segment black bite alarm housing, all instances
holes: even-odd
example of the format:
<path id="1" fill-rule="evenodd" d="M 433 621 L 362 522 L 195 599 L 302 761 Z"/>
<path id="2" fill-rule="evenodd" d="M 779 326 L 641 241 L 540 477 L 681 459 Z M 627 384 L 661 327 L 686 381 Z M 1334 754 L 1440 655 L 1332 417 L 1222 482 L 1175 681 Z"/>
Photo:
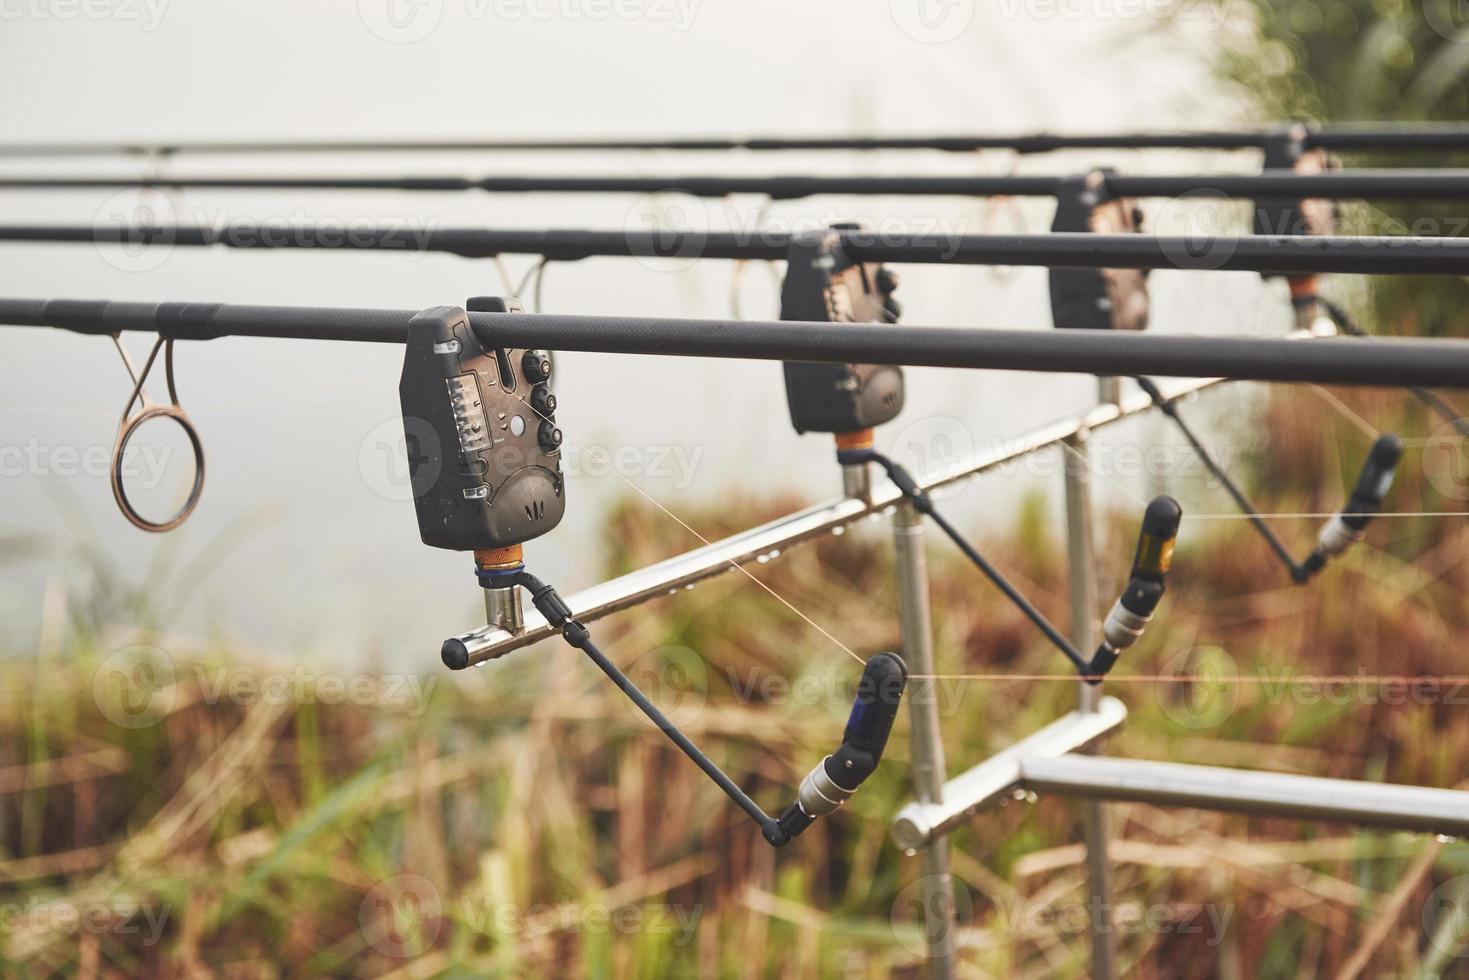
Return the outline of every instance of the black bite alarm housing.
<path id="1" fill-rule="evenodd" d="M 477 334 L 463 308 L 439 307 L 419 313 L 410 323 L 400 389 L 410 479 L 422 541 L 431 546 L 457 550 L 482 550 L 519 544 L 551 531 L 563 517 L 565 501 L 560 449 L 561 433 L 554 420 L 554 396 L 549 395 L 550 358 L 544 351 L 495 347 L 494 338 Z M 521 312 L 517 302 L 488 298 L 469 301 L 475 312 Z"/>
<path id="2" fill-rule="evenodd" d="M 881 264 L 856 262 L 849 257 L 843 245 L 842 232 L 856 230 L 854 226 L 839 225 L 820 233 L 795 237 L 788 250 L 788 264 L 781 297 L 781 320 L 895 323 L 901 311 L 892 296 L 897 277 Z M 793 424 L 798 433 L 813 432 L 847 433 L 868 429 L 897 417 L 905 401 L 902 369 L 896 366 L 802 362 L 783 363 L 788 403 Z"/>

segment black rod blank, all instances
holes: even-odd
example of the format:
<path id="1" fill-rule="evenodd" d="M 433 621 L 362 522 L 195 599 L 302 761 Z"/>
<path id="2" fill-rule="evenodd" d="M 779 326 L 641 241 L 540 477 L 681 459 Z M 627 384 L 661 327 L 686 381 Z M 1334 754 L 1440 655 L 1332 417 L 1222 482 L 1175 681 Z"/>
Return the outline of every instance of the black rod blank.
<path id="1" fill-rule="evenodd" d="M 856 230 L 841 233 L 845 250 L 853 260 L 891 263 L 1218 270 L 1304 275 L 1324 273 L 1469 276 L 1469 239 L 1408 236 L 1328 236 L 1155 237 L 1132 234 L 1055 233 L 1032 235 L 989 235 L 895 234 Z M 444 252 L 477 259 L 504 254 L 533 254 L 564 262 L 596 256 L 775 260 L 784 258 L 795 236 L 783 231 L 728 232 L 551 230 L 353 227 L 326 224 L 293 226 L 243 223 L 224 227 L 0 226 L 0 241 L 115 244 L 199 247 L 211 245 L 244 249 L 310 248 Z"/>
<path id="2" fill-rule="evenodd" d="M 1055 197 L 1064 178 L 1052 176 L 1011 175 L 993 176 L 698 176 L 491 176 L 480 178 L 445 176 L 243 176 L 181 177 L 11 176 L 0 178 L 0 188 L 61 190 L 76 189 L 163 188 L 232 190 L 372 190 L 453 192 L 475 190 L 497 193 L 680 193 L 701 197 L 722 197 L 733 194 L 755 194 L 782 200 L 824 195 L 864 195 L 985 197 L 1000 196 Z M 1269 170 L 1256 174 L 1220 174 L 1107 177 L 1108 191 L 1121 197 L 1274 198 L 1321 198 L 1418 201 L 1469 200 L 1469 171 L 1452 169 L 1424 170 L 1361 170 L 1348 172 L 1300 173 L 1290 170 Z"/>
<path id="3" fill-rule="evenodd" d="M 705 151 L 930 150 L 962 153 L 995 148 L 1033 154 L 1071 149 L 1259 149 L 1277 135 L 1281 128 L 1228 131 L 1166 131 L 1104 134 L 924 134 L 897 136 L 792 136 L 551 139 L 547 138 L 498 139 L 238 140 L 183 140 L 98 142 L 0 143 L 0 156 L 19 157 L 125 155 L 226 154 L 500 151 Z M 1325 149 L 1390 151 L 1469 150 L 1469 126 L 1458 124 L 1399 124 L 1363 123 L 1305 128 L 1303 145 Z"/>
<path id="4" fill-rule="evenodd" d="M 1128 334 L 1098 331 L 1027 331 L 863 324 L 498 313 L 470 313 L 471 326 L 490 346 L 609 353 L 908 365 L 1102 375 L 1141 374 L 1329 384 L 1469 388 L 1469 341 L 1344 338 L 1307 342 L 1285 340 Z M 0 324 L 63 328 L 96 335 L 136 329 L 186 340 L 235 336 L 402 343 L 414 311 L 398 310 L 27 299 L 0 299 Z"/>

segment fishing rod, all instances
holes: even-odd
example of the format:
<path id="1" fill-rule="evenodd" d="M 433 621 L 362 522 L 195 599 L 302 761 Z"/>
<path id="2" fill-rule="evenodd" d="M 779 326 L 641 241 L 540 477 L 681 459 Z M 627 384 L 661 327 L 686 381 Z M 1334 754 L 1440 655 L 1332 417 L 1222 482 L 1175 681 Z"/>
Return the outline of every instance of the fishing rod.
<path id="1" fill-rule="evenodd" d="M 478 178 L 447 176 L 297 176 L 186 177 L 0 176 L 0 188 L 62 190 L 97 189 L 332 190 L 385 190 L 411 192 L 573 193 L 681 193 L 698 197 L 717 198 L 737 194 L 756 194 L 778 201 L 821 195 L 986 196 L 1055 197 L 1067 177 L 1027 175 L 973 176 L 820 176 L 798 175 L 746 176 L 489 176 Z M 1255 174 L 1215 174 L 1112 177 L 1112 190 L 1120 196 L 1139 198 L 1320 198 L 1430 201 L 1469 200 L 1469 170 L 1361 170 L 1349 172 L 1302 173 L 1289 169 L 1274 169 Z"/>
<path id="2" fill-rule="evenodd" d="M 1127 374 L 1374 385 L 1420 385 L 1469 389 L 1469 342 L 1396 339 L 1367 341 L 1348 337 L 1304 346 L 1284 340 L 1123 334 L 1104 331 L 1038 332 L 896 325 L 890 290 L 872 268 L 820 252 L 840 241 L 834 234 L 819 244 L 814 260 L 793 266 L 816 277 L 799 289 L 801 308 L 787 300 L 789 315 L 821 318 L 761 321 L 550 315 L 486 309 L 469 311 L 470 324 L 496 346 L 648 355 L 747 358 L 784 361 L 792 420 L 798 431 L 833 432 L 841 450 L 871 447 L 871 429 L 896 416 L 902 405 L 902 379 L 897 364 L 1108 375 Z M 414 312 L 401 310 L 0 298 L 0 324 L 49 327 L 112 337 L 121 350 L 123 331 L 147 332 L 157 336 L 143 372 L 134 371 L 122 349 L 134 387 L 116 439 L 114 470 L 130 434 L 145 418 L 131 413 L 136 401 L 146 414 L 152 406 L 143 387 L 161 350 L 170 369 L 174 342 L 238 336 L 404 344 Z M 169 369 L 167 414 L 189 436 L 197 464 L 195 486 L 180 512 L 157 523 L 138 514 L 114 482 L 114 496 L 130 521 L 148 531 L 175 527 L 197 504 L 203 481 L 203 446 L 180 401 Z M 843 469 L 844 487 L 860 496 L 866 475 Z M 837 322 L 857 308 L 880 323 Z M 820 301 L 826 313 L 808 305 Z"/>
<path id="3" fill-rule="evenodd" d="M 996 149 L 1031 154 L 1077 149 L 1173 149 L 1236 150 L 1261 149 L 1284 135 L 1300 139 L 1306 146 L 1337 151 L 1442 151 L 1469 150 L 1469 126 L 1452 123 L 1349 123 L 1324 126 L 1295 122 L 1271 128 L 1209 131 L 1183 130 L 1121 133 L 937 134 L 873 136 L 814 135 L 810 136 L 693 137 L 555 139 L 551 138 L 490 139 L 206 140 L 0 143 L 0 156 L 199 155 L 241 154 L 503 151 L 723 151 L 928 150 L 959 153 Z"/>
<path id="4" fill-rule="evenodd" d="M 1469 388 L 1469 341 L 1390 338 L 1367 341 L 1346 337 L 1305 344 L 1280 339 L 1128 334 L 1097 331 L 1045 332 L 1002 329 L 807 322 L 471 312 L 471 326 L 502 345 L 600 353 L 888 364 L 1098 375 L 1144 374 L 1157 376 L 1397 387 L 1413 383 L 1443 388 Z M 192 302 L 153 303 L 124 301 L 0 298 L 0 324 L 59 328 L 98 336 L 138 330 L 177 340 L 206 340 L 230 336 L 402 344 L 415 311 L 365 308 L 267 306 Z"/>
<path id="5" fill-rule="evenodd" d="M 951 235 L 932 233 L 897 234 L 844 225 L 834 228 L 847 255 L 859 262 L 1129 269 L 1161 269 L 1386 275 L 1469 275 L 1469 239 L 1420 236 L 1337 236 L 1305 238 L 1288 235 L 1214 236 L 1145 236 L 1132 233 L 1100 234 L 1080 230 L 1035 234 Z M 75 243 L 251 249 L 331 249 L 404 252 L 442 252 L 469 258 L 489 258 L 506 254 L 538 255 L 550 261 L 575 261 L 593 257 L 690 258 L 773 261 L 787 259 L 792 248 L 810 232 L 765 230 L 743 232 L 651 231 L 610 231 L 579 229 L 522 229 L 347 227 L 325 223 L 284 225 L 239 222 L 224 226 L 0 225 L 0 242 Z"/>

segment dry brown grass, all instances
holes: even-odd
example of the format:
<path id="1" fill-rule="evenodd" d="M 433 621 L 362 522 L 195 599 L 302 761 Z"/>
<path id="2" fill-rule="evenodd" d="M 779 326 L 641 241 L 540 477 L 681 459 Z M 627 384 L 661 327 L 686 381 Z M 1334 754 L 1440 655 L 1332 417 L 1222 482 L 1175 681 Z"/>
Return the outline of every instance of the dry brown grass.
<path id="1" fill-rule="evenodd" d="M 465 676 L 371 677 L 349 704 L 220 695 L 219 679 L 289 675 L 297 663 L 119 628 L 91 630 L 57 593 L 37 657 L 7 662 L 0 717 L 0 886 L 6 975 L 156 976 L 715 975 L 732 977 L 920 975 L 922 946 L 909 886 L 918 870 L 887 843 L 886 822 L 906 797 L 906 719 L 881 770 L 846 809 L 779 854 L 575 653 L 551 642 Z M 1431 952 L 1423 912 L 1433 892 L 1469 870 L 1469 850 L 1423 838 L 1118 804 L 1113 852 L 1119 911 L 1153 917 L 1119 935 L 1127 975 L 1149 978 L 1411 975 Z M 1308 589 L 1289 587 L 1258 540 L 1239 522 L 1190 522 L 1162 617 L 1119 674 L 1171 673 L 1213 656 L 1240 674 L 1469 674 L 1466 542 L 1462 518 L 1380 520 L 1363 546 Z M 773 807 L 839 731 L 857 664 L 743 577 L 734 573 L 594 627 L 604 646 L 768 807 Z M 1133 712 L 1113 751 L 1146 757 L 1447 786 L 1465 779 L 1469 716 L 1462 704 L 1310 703 L 1291 685 L 1120 682 L 1113 686 Z M 1077 976 L 1085 972 L 1084 873 L 1073 805 L 1047 798 L 986 814 L 953 836 L 968 976 Z M 862 653 L 898 644 L 891 556 L 882 524 L 797 548 L 753 573 Z M 1292 389 L 1270 402 L 1254 482 L 1273 511 L 1331 509 L 1367 438 L 1308 389 Z M 1055 673 L 1059 660 L 963 561 L 936 540 L 931 551 L 938 651 L 944 673 Z M 941 688 L 946 749 L 954 772 L 1070 708 L 1071 682 L 951 681 Z M 1023 521 L 1023 534 L 984 534 L 986 548 L 1057 622 L 1067 619 L 1057 518 Z M 686 531 L 632 503 L 605 525 L 612 573 L 691 547 Z M 798 506 L 797 500 L 735 500 L 688 519 L 709 539 Z M 1435 428 L 1398 395 L 1341 395 L 1373 426 L 1421 433 Z M 1463 506 L 1436 494 L 1410 450 L 1392 509 L 1444 510 Z M 113 652 L 142 642 L 167 652 L 166 674 L 117 673 L 158 663 Z M 1124 560 L 1133 515 L 1119 515 L 1107 542 L 1109 559 Z M 1314 522 L 1281 525 L 1304 549 Z"/>

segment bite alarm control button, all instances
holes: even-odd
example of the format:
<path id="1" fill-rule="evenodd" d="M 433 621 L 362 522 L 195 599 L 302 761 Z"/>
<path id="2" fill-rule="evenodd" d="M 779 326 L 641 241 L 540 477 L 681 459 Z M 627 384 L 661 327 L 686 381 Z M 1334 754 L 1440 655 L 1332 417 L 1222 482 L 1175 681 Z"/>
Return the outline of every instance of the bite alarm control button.
<path id="1" fill-rule="evenodd" d="M 522 357 L 522 372 L 525 378 L 533 384 L 544 382 L 550 378 L 551 372 L 551 359 L 545 351 L 529 350 Z"/>
<path id="2" fill-rule="evenodd" d="M 531 392 L 530 403 L 533 410 L 542 418 L 550 420 L 556 410 L 558 402 L 555 395 L 550 392 L 544 385 L 539 385 Z"/>

